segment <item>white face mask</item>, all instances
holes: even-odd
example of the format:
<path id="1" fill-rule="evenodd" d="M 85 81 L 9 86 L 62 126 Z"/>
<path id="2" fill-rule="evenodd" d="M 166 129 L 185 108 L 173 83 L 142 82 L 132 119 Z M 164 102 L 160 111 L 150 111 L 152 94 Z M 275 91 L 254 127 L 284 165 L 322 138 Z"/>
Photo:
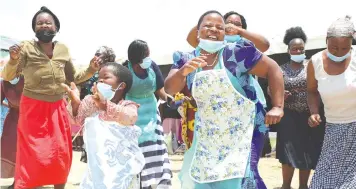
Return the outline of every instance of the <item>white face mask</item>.
<path id="1" fill-rule="evenodd" d="M 303 63 L 304 59 L 305 61 L 306 55 L 304 53 L 302 54 L 294 55 L 290 54 L 291 60 L 297 63 Z"/>
<path id="2" fill-rule="evenodd" d="M 99 93 L 103 96 L 105 100 L 112 100 L 112 99 L 115 95 L 116 91 L 121 87 L 122 83 L 121 82 L 119 86 L 118 87 L 118 88 L 113 90 L 111 86 L 105 83 L 100 82 L 98 83 L 97 84 L 97 88 Z"/>
<path id="3" fill-rule="evenodd" d="M 140 65 L 142 69 L 146 69 L 150 67 L 152 63 L 152 59 L 151 61 L 150 57 L 145 57 L 147 58 L 144 58 L 142 63 Z"/>
<path id="4" fill-rule="evenodd" d="M 226 46 L 226 42 L 224 41 L 214 41 L 206 39 L 200 39 L 198 46 L 202 49 L 209 53 L 215 53 L 217 52 Z"/>
<path id="5" fill-rule="evenodd" d="M 15 85 L 19 82 L 20 78 L 18 77 L 14 78 L 13 80 L 9 81 L 12 85 Z"/>

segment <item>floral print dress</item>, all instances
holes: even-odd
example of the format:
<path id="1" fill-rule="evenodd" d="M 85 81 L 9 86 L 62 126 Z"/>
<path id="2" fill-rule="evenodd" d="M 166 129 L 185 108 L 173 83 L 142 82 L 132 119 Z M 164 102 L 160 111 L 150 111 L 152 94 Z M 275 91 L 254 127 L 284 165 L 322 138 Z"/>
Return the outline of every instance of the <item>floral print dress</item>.
<path id="1" fill-rule="evenodd" d="M 248 169 L 251 174 L 241 179 L 241 182 L 237 188 L 251 188 L 265 189 L 266 187 L 261 178 L 258 172 L 258 163 L 260 154 L 263 148 L 265 134 L 268 130 L 264 123 L 265 111 L 257 96 L 256 90 L 248 72 L 255 66 L 262 57 L 262 53 L 257 50 L 254 45 L 248 42 L 244 42 L 244 44 L 228 44 L 223 50 L 222 55 L 222 59 L 226 72 L 228 75 L 232 84 L 237 91 L 249 100 L 254 102 L 255 106 L 254 127 L 251 145 L 251 150 Z M 179 69 L 187 62 L 198 55 L 196 50 L 190 53 L 175 52 L 173 56 L 174 63 L 171 69 Z M 195 77 L 195 71 L 187 76 L 187 87 L 189 91 L 192 91 L 193 82 Z M 220 188 L 219 182 L 216 182 L 209 186 L 210 187 L 205 186 L 202 188 Z M 235 185 L 237 180 L 231 179 L 229 183 Z M 194 136 L 196 136 L 197 127 L 194 131 Z M 184 178 L 181 177 L 182 184 L 184 184 Z M 181 171 L 181 176 L 184 176 L 183 171 Z M 183 166 L 182 170 L 190 170 L 186 169 Z M 196 126 L 197 119 L 195 120 L 195 128 Z M 195 118 L 199 115 L 195 114 Z M 217 187 L 213 184 L 218 184 Z"/>

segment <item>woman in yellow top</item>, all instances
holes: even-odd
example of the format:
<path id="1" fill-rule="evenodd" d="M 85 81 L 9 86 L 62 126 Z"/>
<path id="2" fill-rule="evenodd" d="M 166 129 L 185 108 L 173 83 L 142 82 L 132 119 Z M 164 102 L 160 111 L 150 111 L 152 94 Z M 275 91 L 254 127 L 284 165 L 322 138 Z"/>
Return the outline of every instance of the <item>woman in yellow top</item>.
<path id="1" fill-rule="evenodd" d="M 24 74 L 25 82 L 20 104 L 20 112 L 18 126 L 17 150 L 15 177 L 15 189 L 32 188 L 53 184 L 55 189 L 64 189 L 70 169 L 72 160 L 72 149 L 70 125 L 64 97 L 65 92 L 60 83 L 71 82 L 79 83 L 87 80 L 97 71 L 102 60 L 98 58 L 93 58 L 89 67 L 85 70 L 80 72 L 76 72 L 67 48 L 64 44 L 52 40 L 60 28 L 60 23 L 55 14 L 45 7 L 42 7 L 34 16 L 32 22 L 32 28 L 36 35 L 39 41 L 25 41 L 18 45 L 10 47 L 10 59 L 5 66 L 2 75 L 4 80 L 9 81 L 17 77 L 20 72 Z"/>

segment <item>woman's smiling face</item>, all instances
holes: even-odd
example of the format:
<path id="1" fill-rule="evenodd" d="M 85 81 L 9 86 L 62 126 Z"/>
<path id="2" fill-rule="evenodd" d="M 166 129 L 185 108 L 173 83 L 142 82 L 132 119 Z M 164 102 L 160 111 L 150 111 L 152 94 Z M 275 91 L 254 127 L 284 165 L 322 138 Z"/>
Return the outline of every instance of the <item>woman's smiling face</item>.
<path id="1" fill-rule="evenodd" d="M 204 17 L 200 25 L 198 32 L 198 36 L 202 39 L 210 40 L 215 41 L 223 41 L 225 36 L 225 24 L 222 16 L 216 13 L 210 13 Z"/>

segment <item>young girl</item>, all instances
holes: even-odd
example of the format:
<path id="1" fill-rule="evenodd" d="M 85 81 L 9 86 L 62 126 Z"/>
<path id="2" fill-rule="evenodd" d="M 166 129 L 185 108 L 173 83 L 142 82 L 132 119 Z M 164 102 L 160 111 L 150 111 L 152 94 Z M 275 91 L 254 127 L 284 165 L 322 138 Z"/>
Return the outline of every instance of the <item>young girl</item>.
<path id="1" fill-rule="evenodd" d="M 93 85 L 93 95 L 88 95 L 81 102 L 79 92 L 74 83 L 71 83 L 71 88 L 63 84 L 71 100 L 71 106 L 67 106 L 77 124 L 84 125 L 84 140 L 88 158 L 88 169 L 80 186 L 83 189 L 112 189 L 110 188 L 120 189 L 139 188 L 139 180 L 137 175 L 141 172 L 145 163 L 143 155 L 138 145 L 138 138 L 141 134 L 140 128 L 134 125 L 137 119 L 137 110 L 139 106 L 134 102 L 123 100 L 126 93 L 131 87 L 132 83 L 132 75 L 126 67 L 116 63 L 106 63 L 100 68 L 98 83 Z"/>

